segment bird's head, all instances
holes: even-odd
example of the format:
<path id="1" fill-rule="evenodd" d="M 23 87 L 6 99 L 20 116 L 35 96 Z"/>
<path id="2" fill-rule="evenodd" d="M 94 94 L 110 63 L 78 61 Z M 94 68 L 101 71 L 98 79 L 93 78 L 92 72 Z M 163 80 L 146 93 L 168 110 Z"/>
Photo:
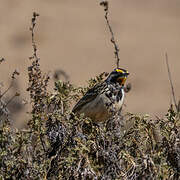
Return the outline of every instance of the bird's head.
<path id="1" fill-rule="evenodd" d="M 118 83 L 122 86 L 124 86 L 126 80 L 128 75 L 129 75 L 129 72 L 126 70 L 121 68 L 117 68 L 113 70 L 109 75 L 106 81 L 113 83 Z"/>

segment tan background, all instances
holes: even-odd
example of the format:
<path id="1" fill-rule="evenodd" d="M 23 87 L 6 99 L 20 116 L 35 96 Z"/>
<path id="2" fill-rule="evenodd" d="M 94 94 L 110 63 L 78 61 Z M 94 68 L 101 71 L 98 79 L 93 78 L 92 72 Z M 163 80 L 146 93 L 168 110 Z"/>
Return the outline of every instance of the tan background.
<path id="1" fill-rule="evenodd" d="M 28 95 L 25 91 L 27 79 L 27 67 L 30 63 L 28 58 L 32 53 L 29 28 L 33 10 L 40 14 L 36 31 L 36 39 L 38 47 L 38 53 L 41 59 L 42 68 L 44 72 L 53 72 L 58 69 L 64 70 L 70 77 L 70 81 L 76 85 L 86 85 L 86 81 L 90 78 L 104 71 L 109 72 L 115 67 L 115 62 L 112 45 L 110 42 L 110 35 L 105 22 L 103 8 L 98 5 L 100 1 L 96 0 L 0 0 L 0 56 L 8 60 L 0 66 L 0 82 L 4 82 L 4 90 L 9 82 L 9 76 L 14 69 L 18 69 L 21 74 L 18 78 L 22 96 Z M 153 0 L 149 1 L 143 0 L 110 0 L 110 18 L 113 29 L 120 48 L 121 67 L 127 69 L 131 74 L 127 82 L 132 82 L 132 90 L 127 94 L 126 99 L 127 111 L 135 113 L 146 113 L 154 115 L 162 115 L 166 112 L 171 100 L 171 95 L 164 55 L 167 50 L 169 57 L 169 61 L 175 87 L 177 98 L 180 98 L 179 92 L 180 88 L 179 70 L 180 64 L 180 0 Z"/>

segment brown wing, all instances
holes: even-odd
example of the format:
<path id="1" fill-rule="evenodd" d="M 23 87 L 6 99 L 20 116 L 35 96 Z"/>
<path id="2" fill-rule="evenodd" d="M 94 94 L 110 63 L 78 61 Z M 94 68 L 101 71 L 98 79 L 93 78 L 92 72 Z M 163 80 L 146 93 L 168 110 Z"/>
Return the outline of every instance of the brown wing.
<path id="1" fill-rule="evenodd" d="M 100 84 L 95 85 L 93 88 L 89 89 L 85 95 L 80 99 L 74 107 L 72 111 L 72 112 L 76 113 L 77 112 L 86 104 L 95 99 L 100 92 L 101 92 L 102 88 L 104 85 L 104 83 L 100 83 Z"/>

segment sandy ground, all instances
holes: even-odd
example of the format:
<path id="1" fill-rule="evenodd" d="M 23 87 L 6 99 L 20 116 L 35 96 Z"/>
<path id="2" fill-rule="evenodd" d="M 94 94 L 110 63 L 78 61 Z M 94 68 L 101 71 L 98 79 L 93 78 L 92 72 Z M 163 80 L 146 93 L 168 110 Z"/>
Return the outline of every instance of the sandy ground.
<path id="1" fill-rule="evenodd" d="M 103 9 L 99 4 L 99 0 L 33 0 L 29 1 L 21 0 L 0 0 L 0 56 L 7 60 L 0 67 L 0 80 L 4 85 L 3 90 L 7 87 L 11 73 L 16 69 L 21 73 L 18 79 L 18 84 L 22 97 L 27 97 L 28 93 L 25 91 L 27 86 L 27 66 L 31 63 L 28 59 L 32 52 L 29 28 L 33 11 L 37 11 L 40 15 L 37 26 L 36 33 L 36 39 L 38 47 L 38 53 L 40 58 L 43 71 L 52 73 L 58 69 L 64 70 L 70 77 L 70 81 L 77 86 L 82 85 L 86 85 L 86 81 L 93 76 L 105 71 L 110 73 L 115 66 L 115 62 L 112 45 L 110 42 L 110 35 L 105 22 Z M 180 0 L 153 0 L 149 1 L 139 0 L 110 0 L 110 18 L 113 29 L 120 48 L 120 65 L 131 73 L 127 82 L 132 83 L 132 89 L 126 96 L 126 110 L 135 113 L 147 113 L 153 115 L 163 115 L 172 101 L 170 88 L 165 61 L 165 52 L 168 52 L 170 66 L 172 74 L 177 98 L 180 98 L 180 81 L 179 77 L 180 59 Z"/>

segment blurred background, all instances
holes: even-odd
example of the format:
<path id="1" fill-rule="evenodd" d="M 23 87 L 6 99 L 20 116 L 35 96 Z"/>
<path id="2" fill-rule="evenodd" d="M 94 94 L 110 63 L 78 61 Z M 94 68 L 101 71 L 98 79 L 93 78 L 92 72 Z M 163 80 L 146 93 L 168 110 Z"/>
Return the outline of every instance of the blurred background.
<path id="1" fill-rule="evenodd" d="M 114 50 L 110 40 L 111 37 L 105 21 L 103 7 L 99 6 L 100 0 L 94 0 L 33 0 L 29 1 L 19 0 L 0 0 L 0 57 L 4 57 L 7 61 L 0 65 L 0 82 L 3 83 L 2 91 L 6 89 L 9 83 L 12 72 L 16 69 L 20 72 L 16 86 L 10 93 L 16 90 L 21 92 L 20 103 L 24 99 L 28 99 L 28 92 L 26 92 L 28 76 L 27 75 L 27 68 L 30 63 L 28 57 L 32 56 L 31 35 L 29 30 L 32 14 L 34 11 L 40 14 L 37 22 L 35 38 L 38 46 L 38 54 L 41 60 L 41 67 L 44 72 L 49 72 L 52 76 L 56 70 L 60 70 L 65 71 L 69 79 L 76 86 L 87 85 L 87 80 L 103 72 L 111 72 L 116 64 L 114 56 Z M 118 44 L 120 49 L 120 66 L 128 70 L 130 74 L 128 81 L 132 84 L 132 89 L 125 97 L 126 111 L 134 113 L 144 113 L 161 116 L 165 114 L 169 105 L 172 101 L 172 97 L 165 59 L 165 52 L 168 52 L 170 67 L 177 99 L 180 99 L 180 81 L 179 77 L 180 59 L 180 0 L 153 0 L 149 1 L 139 0 L 110 0 L 109 10 L 110 10 L 109 18 Z M 19 108 L 16 104 L 17 114 Z M 51 86 L 54 80 L 51 80 Z"/>

